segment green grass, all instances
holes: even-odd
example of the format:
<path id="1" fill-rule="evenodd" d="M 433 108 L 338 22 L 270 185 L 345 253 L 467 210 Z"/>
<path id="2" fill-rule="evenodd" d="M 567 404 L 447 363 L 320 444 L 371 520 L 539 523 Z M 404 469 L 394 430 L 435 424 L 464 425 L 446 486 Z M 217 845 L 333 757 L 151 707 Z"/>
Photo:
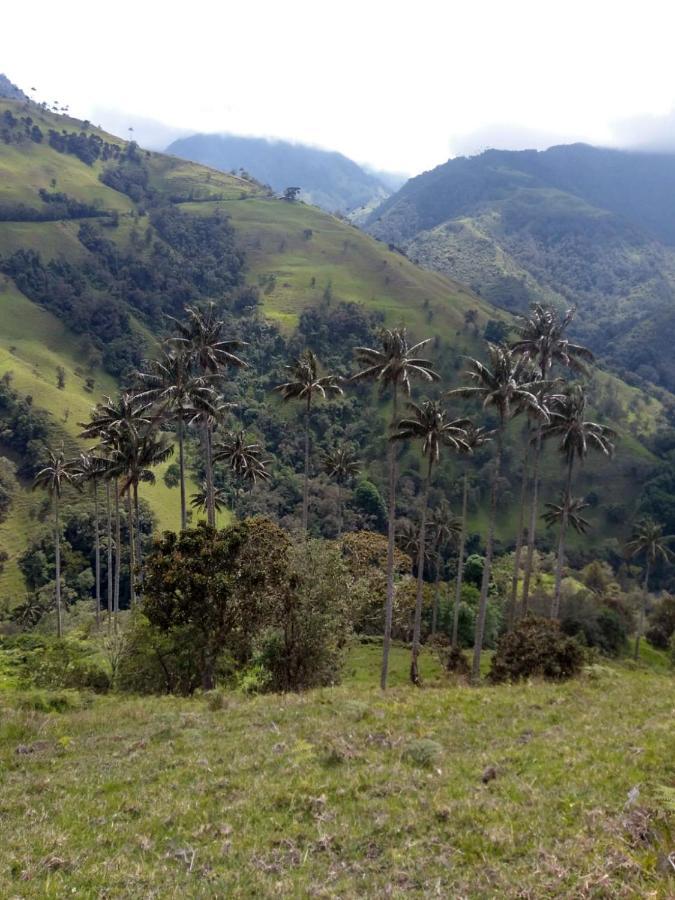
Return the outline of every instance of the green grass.
<path id="1" fill-rule="evenodd" d="M 448 682 L 418 690 L 399 683 L 383 696 L 369 678 L 380 648 L 360 646 L 353 654 L 346 685 L 298 696 L 222 695 L 219 704 L 202 699 L 55 696 L 0 694 L 0 896 L 28 898 L 95 897 L 319 897 L 624 898 L 672 898 L 675 885 L 664 856 L 672 850 L 673 821 L 658 790 L 675 785 L 674 681 L 647 668 L 604 667 L 565 685 L 539 683 L 478 689 Z M 408 654 L 400 650 L 391 663 L 397 680 L 406 669 Z M 638 807 L 626 808 L 627 793 L 639 784 Z M 480 776 L 491 765 L 497 778 L 484 785 Z"/>

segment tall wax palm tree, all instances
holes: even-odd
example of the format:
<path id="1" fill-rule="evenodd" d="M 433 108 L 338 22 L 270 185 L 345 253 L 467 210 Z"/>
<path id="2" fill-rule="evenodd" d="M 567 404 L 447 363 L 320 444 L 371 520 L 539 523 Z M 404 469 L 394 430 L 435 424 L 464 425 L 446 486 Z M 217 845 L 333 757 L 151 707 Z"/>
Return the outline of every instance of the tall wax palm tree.
<path id="1" fill-rule="evenodd" d="M 360 472 L 360 464 L 358 455 L 352 446 L 337 446 L 326 452 L 323 457 L 323 469 L 327 476 L 337 484 L 338 494 L 338 539 L 342 536 L 343 524 L 343 487 L 354 478 Z"/>
<path id="2" fill-rule="evenodd" d="M 433 370 L 430 360 L 418 356 L 419 352 L 428 344 L 429 338 L 410 346 L 405 328 L 382 329 L 380 336 L 381 348 L 357 347 L 354 351 L 358 361 L 364 368 L 353 376 L 352 381 L 373 381 L 378 384 L 382 394 L 392 391 L 392 425 L 396 425 L 398 418 L 398 400 L 400 391 L 409 397 L 412 379 L 428 382 L 438 381 L 441 377 Z M 382 665 L 381 672 L 381 688 L 386 690 L 393 614 L 394 586 L 394 566 L 397 472 L 396 442 L 389 442 L 388 475 L 388 524 L 387 581 Z"/>
<path id="3" fill-rule="evenodd" d="M 569 517 L 573 471 L 575 461 L 583 461 L 590 450 L 594 450 L 610 458 L 613 454 L 615 433 L 611 428 L 585 419 L 586 405 L 586 392 L 580 384 L 574 384 L 568 388 L 566 392 L 551 403 L 549 411 L 549 422 L 542 427 L 542 436 L 544 440 L 554 438 L 559 440 L 559 449 L 566 463 L 567 473 L 564 494 L 564 506 L 560 522 L 556 569 L 555 589 L 551 612 L 552 618 L 557 618 L 559 614 L 562 575 L 565 547 L 565 540 Z"/>
<path id="4" fill-rule="evenodd" d="M 640 642 L 644 629 L 650 572 L 655 563 L 659 560 L 666 562 L 673 560 L 673 553 L 667 546 L 675 540 L 675 535 L 663 536 L 663 526 L 650 519 L 646 518 L 636 524 L 632 537 L 625 545 L 626 554 L 630 557 L 642 557 L 644 561 L 644 576 L 642 598 L 639 622 L 635 640 L 634 659 L 638 661 Z"/>
<path id="5" fill-rule="evenodd" d="M 331 374 L 320 376 L 318 359 L 311 350 L 306 350 L 289 365 L 284 366 L 290 376 L 290 380 L 277 386 L 273 389 L 280 394 L 284 401 L 298 400 L 304 403 L 305 411 L 304 438 L 304 472 L 302 518 L 302 529 L 306 532 L 308 525 L 309 491 L 310 420 L 312 402 L 315 396 L 325 398 L 329 393 L 338 394 L 343 393 L 338 376 Z"/>
<path id="6" fill-rule="evenodd" d="M 475 359 L 469 359 L 466 375 L 474 384 L 449 391 L 450 395 L 479 399 L 484 409 L 493 408 L 497 415 L 495 467 L 492 480 L 489 525 L 478 615 L 476 623 L 475 640 L 472 669 L 472 681 L 477 682 L 480 677 L 480 664 L 487 609 L 487 604 L 493 554 L 499 482 L 501 475 L 504 433 L 507 422 L 516 415 L 527 410 L 532 415 L 538 414 L 544 419 L 548 418 L 537 397 L 537 383 L 532 381 L 532 374 L 528 362 L 522 357 L 517 357 L 514 351 L 504 346 L 488 343 L 489 366 Z"/>
<path id="7" fill-rule="evenodd" d="M 186 353 L 189 359 L 191 367 L 196 374 L 224 377 L 225 371 L 232 368 L 238 369 L 247 368 L 247 363 L 236 354 L 247 344 L 239 339 L 225 339 L 223 335 L 224 322 L 218 318 L 215 304 L 211 303 L 203 310 L 193 307 L 186 307 L 187 318 L 183 321 L 172 319 L 177 333 L 169 339 L 170 344 Z M 200 418 L 204 432 L 203 439 L 207 488 L 209 501 L 207 505 L 207 519 L 210 526 L 215 526 L 215 516 L 212 447 L 212 437 L 215 418 L 203 414 Z"/>
<path id="8" fill-rule="evenodd" d="M 76 477 L 82 482 L 91 483 L 94 502 L 94 526 L 95 532 L 94 536 L 95 552 L 95 607 L 97 628 L 100 628 L 101 598 L 101 579 L 100 530 L 98 486 L 104 476 L 106 467 L 104 460 L 91 453 L 81 453 L 73 466 Z"/>
<path id="9" fill-rule="evenodd" d="M 521 317 L 517 329 L 519 337 L 512 345 L 513 351 L 529 360 L 537 367 L 539 376 L 542 382 L 550 381 L 552 366 L 559 365 L 574 373 L 585 374 L 587 363 L 593 363 L 593 352 L 582 346 L 570 343 L 565 334 L 575 315 L 576 309 L 570 308 L 561 314 L 553 307 L 536 303 L 528 316 Z M 531 501 L 527 548 L 522 595 L 522 611 L 527 612 L 533 564 L 537 523 L 540 476 L 539 472 L 542 446 L 542 430 L 538 427 L 534 445 L 531 481 Z"/>
<path id="10" fill-rule="evenodd" d="M 412 416 L 400 421 L 395 432 L 391 437 L 391 441 L 406 440 L 420 440 L 422 453 L 427 460 L 427 470 L 423 489 L 417 570 L 417 584 L 410 678 L 413 684 L 420 684 L 418 660 L 420 651 L 426 536 L 426 523 L 429 491 L 432 477 L 433 467 L 440 461 L 441 447 L 449 447 L 457 451 L 468 448 L 464 441 L 466 419 L 448 420 L 446 412 L 439 402 L 427 400 L 420 405 L 407 403 Z"/>
<path id="11" fill-rule="evenodd" d="M 468 463 L 464 466 L 462 497 L 461 530 L 459 536 L 457 571 L 451 641 L 453 649 L 458 646 L 459 611 L 461 602 L 467 525 L 469 474 Z M 467 448 L 465 455 L 471 454 L 491 440 L 494 432 L 484 427 L 468 423 L 465 427 L 465 435 L 464 442 Z"/>
<path id="12" fill-rule="evenodd" d="M 63 490 L 66 485 L 78 486 L 78 477 L 76 467 L 72 460 L 66 459 L 63 447 L 55 451 L 47 447 L 47 465 L 38 471 L 33 482 L 33 489 L 41 488 L 47 491 L 52 500 L 54 519 L 55 562 L 56 602 L 57 612 L 57 635 L 60 639 L 63 634 L 61 592 L 61 543 L 60 503 Z"/>
<path id="13" fill-rule="evenodd" d="M 271 477 L 266 467 L 270 461 L 264 458 L 264 452 L 262 446 L 255 442 L 248 442 L 244 430 L 227 433 L 214 450 L 213 457 L 214 462 L 225 462 L 234 481 L 236 494 L 242 491 L 244 485 L 248 485 L 251 489 L 260 481 L 268 481 Z"/>
<path id="14" fill-rule="evenodd" d="M 187 511 L 185 485 L 185 465 L 184 448 L 185 426 L 196 418 L 200 412 L 212 412 L 215 393 L 209 383 L 209 377 L 203 374 L 195 375 L 191 370 L 190 353 L 182 346 L 173 350 L 164 350 L 160 358 L 149 363 L 148 372 L 138 373 L 137 377 L 145 389 L 138 395 L 139 399 L 147 399 L 157 405 L 160 415 L 168 421 L 175 422 L 176 426 L 179 455 L 180 519 L 182 531 L 187 527 Z"/>
<path id="15" fill-rule="evenodd" d="M 154 484 L 156 480 L 152 468 L 165 462 L 173 454 L 173 447 L 166 435 L 158 433 L 156 429 L 149 426 L 135 439 L 128 433 L 122 434 L 114 452 L 113 459 L 122 475 L 120 493 L 127 496 L 127 511 L 129 518 L 130 569 L 132 604 L 135 600 L 134 570 L 137 566 L 142 576 L 142 554 L 141 531 L 138 488 L 140 483 Z"/>
<path id="16" fill-rule="evenodd" d="M 191 494 L 191 506 L 201 512 L 206 513 L 208 505 L 208 487 L 205 481 L 203 481 L 199 490 Z M 213 496 L 215 511 L 219 513 L 228 507 L 228 497 L 226 492 L 222 487 L 215 486 Z"/>
<path id="17" fill-rule="evenodd" d="M 544 504 L 546 512 L 542 516 L 546 524 L 549 528 L 560 523 L 564 515 L 567 515 L 568 526 L 580 534 L 585 534 L 591 529 L 591 523 L 581 515 L 582 511 L 591 505 L 582 498 L 569 497 L 569 502 L 566 509 L 565 502 L 565 495 L 561 493 L 560 503 L 548 503 Z"/>
<path id="18" fill-rule="evenodd" d="M 435 635 L 437 630 L 440 595 L 440 579 L 445 560 L 445 552 L 450 544 L 458 540 L 462 530 L 462 523 L 459 517 L 454 515 L 447 500 L 442 500 L 440 504 L 431 511 L 429 523 L 432 535 L 432 544 L 434 553 L 435 567 L 434 599 L 432 612 L 431 635 Z"/>

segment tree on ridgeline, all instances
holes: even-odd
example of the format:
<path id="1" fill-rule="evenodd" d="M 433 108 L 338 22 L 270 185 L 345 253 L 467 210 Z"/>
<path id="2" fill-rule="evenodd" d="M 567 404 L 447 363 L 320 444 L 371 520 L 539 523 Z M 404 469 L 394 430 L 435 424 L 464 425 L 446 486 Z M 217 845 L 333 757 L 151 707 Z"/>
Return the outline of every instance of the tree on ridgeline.
<path id="1" fill-rule="evenodd" d="M 428 344 L 430 338 L 409 346 L 406 328 L 382 329 L 380 333 L 380 348 L 358 347 L 354 351 L 358 361 L 365 367 L 352 377 L 352 381 L 373 381 L 379 385 L 381 395 L 392 392 L 392 417 L 390 429 L 395 428 L 398 421 L 398 404 L 400 391 L 409 397 L 411 393 L 411 383 L 413 379 L 428 382 L 440 381 L 440 376 L 433 369 L 430 360 L 415 355 Z M 397 462 L 396 442 L 390 441 L 388 455 L 388 521 L 387 582 L 382 665 L 380 683 L 383 690 L 387 687 L 389 658 L 394 598 L 394 570 L 396 519 Z"/>
<path id="2" fill-rule="evenodd" d="M 537 396 L 537 383 L 532 380 L 532 371 L 526 358 L 517 356 L 514 350 L 504 346 L 488 344 L 489 366 L 471 357 L 468 361 L 467 378 L 474 384 L 450 390 L 449 395 L 480 400 L 483 409 L 494 409 L 498 418 L 496 433 L 496 450 L 492 480 L 488 532 L 479 607 L 476 624 L 472 672 L 472 682 L 478 682 L 480 675 L 480 663 L 484 636 L 494 543 L 499 486 L 503 453 L 503 441 L 506 424 L 517 415 L 526 411 L 531 415 L 539 414 L 544 421 L 548 421 L 546 410 L 541 406 Z"/>
<path id="3" fill-rule="evenodd" d="M 391 441 L 415 440 L 420 442 L 423 456 L 427 459 L 427 468 L 422 496 L 417 565 L 417 582 L 410 676 L 411 683 L 419 685 L 421 681 L 419 671 L 419 659 L 421 640 L 421 625 L 423 601 L 424 570 L 426 539 L 426 526 L 429 493 L 434 466 L 439 463 L 442 447 L 448 447 L 457 451 L 469 449 L 463 440 L 465 433 L 464 427 L 468 424 L 466 419 L 449 420 L 446 411 L 438 401 L 428 400 L 419 405 L 409 402 L 408 408 L 412 415 L 397 422 L 397 429 L 391 436 Z"/>
<path id="4" fill-rule="evenodd" d="M 47 464 L 38 471 L 33 481 L 33 490 L 38 488 L 46 490 L 52 501 L 54 521 L 55 575 L 55 592 L 57 616 L 57 636 L 62 639 L 63 633 L 62 609 L 61 560 L 61 530 L 60 507 L 63 490 L 68 485 L 78 487 L 78 475 L 75 461 L 67 459 L 63 447 L 55 451 L 47 447 Z"/>
<path id="5" fill-rule="evenodd" d="M 284 367 L 290 376 L 290 380 L 275 387 L 274 391 L 280 394 L 284 401 L 298 400 L 304 404 L 304 468 L 302 518 L 302 528 L 305 533 L 308 527 L 309 494 L 310 430 L 310 422 L 312 403 L 315 396 L 325 399 L 328 394 L 344 394 L 339 382 L 339 377 L 333 374 L 319 375 L 319 362 L 315 354 L 310 350 L 305 350 L 300 356 Z"/>
<path id="6" fill-rule="evenodd" d="M 638 661 L 641 637 L 644 632 L 650 573 L 656 563 L 660 560 L 664 562 L 670 562 L 674 555 L 669 546 L 675 539 L 675 535 L 663 536 L 663 526 L 646 517 L 636 524 L 631 539 L 626 543 L 625 548 L 626 555 L 630 558 L 642 557 L 644 561 L 644 577 L 639 621 L 636 635 L 634 651 L 634 659 Z"/>

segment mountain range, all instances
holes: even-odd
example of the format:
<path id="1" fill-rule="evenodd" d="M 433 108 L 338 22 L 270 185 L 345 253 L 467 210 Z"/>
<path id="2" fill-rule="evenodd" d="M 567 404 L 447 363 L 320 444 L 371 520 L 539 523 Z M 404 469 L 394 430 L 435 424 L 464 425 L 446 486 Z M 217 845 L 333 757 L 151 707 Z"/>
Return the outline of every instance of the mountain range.
<path id="1" fill-rule="evenodd" d="M 553 147 L 542 152 L 489 150 L 477 156 L 456 158 L 412 179 L 371 213 L 364 225 L 371 233 L 402 248 L 413 260 L 467 284 L 492 303 L 514 312 L 524 312 L 534 300 L 577 306 L 576 336 L 587 343 L 613 369 L 635 383 L 652 383 L 675 390 L 675 359 L 669 351 L 675 329 L 675 155 L 621 151 L 578 144 Z"/>
<path id="2" fill-rule="evenodd" d="M 382 201 L 405 180 L 401 177 L 387 173 L 375 173 L 366 170 L 342 154 L 302 144 L 278 140 L 221 134 L 196 134 L 175 140 L 166 149 L 167 153 L 227 172 L 238 172 L 242 169 L 260 182 L 279 192 L 290 186 L 300 187 L 302 199 L 331 212 L 351 213 L 366 208 L 363 216 Z"/>

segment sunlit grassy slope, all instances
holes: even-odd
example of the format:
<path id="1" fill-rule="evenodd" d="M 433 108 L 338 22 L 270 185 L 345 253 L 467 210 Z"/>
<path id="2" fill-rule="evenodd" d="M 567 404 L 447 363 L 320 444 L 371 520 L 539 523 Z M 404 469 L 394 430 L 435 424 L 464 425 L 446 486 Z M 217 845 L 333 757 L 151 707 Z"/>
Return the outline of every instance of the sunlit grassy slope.
<path id="1" fill-rule="evenodd" d="M 600 665 L 565 685 L 535 682 L 511 686 L 473 688 L 445 681 L 427 653 L 422 654 L 429 687 L 421 690 L 405 684 L 410 651 L 396 647 L 392 654 L 392 687 L 385 695 L 376 688 L 379 647 L 357 647 L 348 662 L 344 686 L 298 695 L 247 697 L 232 692 L 193 699 L 58 696 L 66 711 L 49 713 L 49 697 L 0 691 L 0 895 L 10 897 L 43 898 L 115 896 L 120 898 L 431 897 L 520 900 L 673 898 L 675 883 L 667 857 L 672 850 L 675 776 L 674 681 L 671 673 L 625 664 Z M 489 766 L 496 776 L 484 784 L 482 775 Z"/>

